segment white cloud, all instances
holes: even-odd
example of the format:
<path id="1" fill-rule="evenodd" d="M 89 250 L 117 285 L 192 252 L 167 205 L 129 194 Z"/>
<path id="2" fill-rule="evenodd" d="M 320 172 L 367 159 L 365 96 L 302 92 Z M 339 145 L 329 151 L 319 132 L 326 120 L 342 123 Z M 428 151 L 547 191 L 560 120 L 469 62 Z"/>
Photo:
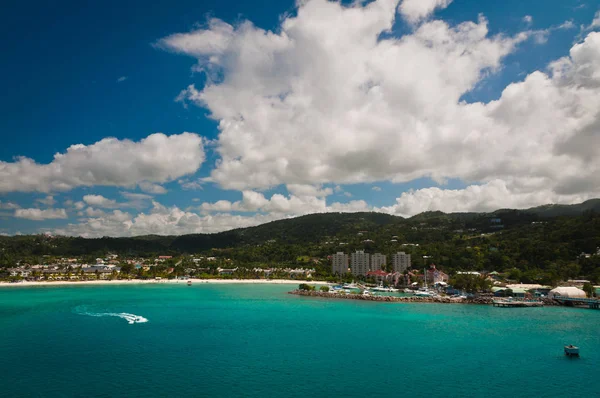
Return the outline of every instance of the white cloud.
<path id="1" fill-rule="evenodd" d="M 166 208 L 155 201 L 152 210 L 147 213 L 141 213 L 133 217 L 127 213 L 116 210 L 109 214 L 102 216 L 85 219 L 78 224 L 69 224 L 65 227 L 53 230 L 54 234 L 90 237 L 113 236 L 136 236 L 149 234 L 168 235 L 194 233 L 213 233 L 235 228 L 252 226 L 275 220 L 284 216 L 266 215 L 259 215 L 246 216 L 227 214 L 213 214 L 202 216 L 195 213 L 184 211 L 176 207 Z"/>
<path id="2" fill-rule="evenodd" d="M 99 209 L 95 209 L 91 207 L 89 207 L 85 210 L 84 214 L 88 216 L 89 217 L 101 217 L 105 215 L 104 211 L 103 211 Z"/>
<path id="3" fill-rule="evenodd" d="M 600 28 L 600 10 L 598 10 L 595 14 L 591 24 L 589 25 L 588 29 L 592 30 Z"/>
<path id="4" fill-rule="evenodd" d="M 121 195 L 127 199 L 132 200 L 130 201 L 135 201 L 152 200 L 153 196 L 146 194 L 135 193 L 127 192 L 120 192 Z"/>
<path id="5" fill-rule="evenodd" d="M 111 213 L 105 213 L 98 211 L 87 211 L 89 217 L 76 224 L 71 223 L 64 227 L 53 230 L 54 234 L 90 237 L 113 236 L 135 236 L 151 234 L 166 235 L 176 235 L 194 233 L 214 233 L 237 228 L 253 226 L 297 215 L 318 212 L 345 212 L 368 211 L 368 205 L 363 201 L 353 201 L 349 203 L 334 203 L 330 206 L 326 206 L 323 199 L 315 198 L 303 201 L 295 197 L 286 198 L 281 195 L 275 195 L 269 200 L 258 193 L 257 195 L 247 194 L 245 206 L 254 207 L 259 205 L 263 208 L 270 209 L 271 213 L 267 214 L 260 214 L 242 215 L 229 213 L 232 203 L 224 204 L 218 214 L 208 214 L 200 215 L 196 213 L 182 210 L 175 206 L 169 208 L 153 201 L 153 208 L 147 213 L 142 212 L 135 216 L 115 210 Z"/>
<path id="6" fill-rule="evenodd" d="M 163 194 L 167 192 L 167 191 L 163 186 L 145 181 L 138 183 L 139 188 L 144 192 L 154 194 Z"/>
<path id="7" fill-rule="evenodd" d="M 80 201 L 74 203 L 74 206 L 76 210 L 82 210 L 87 205 L 84 202 Z"/>
<path id="8" fill-rule="evenodd" d="M 600 188 L 596 188 L 596 192 L 589 194 L 581 194 L 559 195 L 541 186 L 534 189 L 523 187 L 519 190 L 510 189 L 508 184 L 501 180 L 494 180 L 482 185 L 472 185 L 462 189 L 442 189 L 435 187 L 416 190 L 403 193 L 397 200 L 395 205 L 374 210 L 407 217 L 426 211 L 440 210 L 447 213 L 468 211 L 483 212 L 488 212 L 504 208 L 521 209 L 533 207 L 541 204 L 556 203 L 570 204 L 582 202 L 600 194 Z"/>
<path id="9" fill-rule="evenodd" d="M 204 180 L 200 179 L 192 180 L 186 179 L 182 179 L 178 181 L 182 189 L 187 190 L 199 190 L 203 189 L 202 186 L 205 182 Z"/>
<path id="10" fill-rule="evenodd" d="M 487 71 L 499 67 L 501 58 L 525 37 L 487 37 L 487 21 L 468 22 L 453 28 L 440 20 L 423 24 L 411 35 L 396 39 L 378 40 L 379 34 L 390 28 L 394 18 L 394 7 L 384 1 L 373 2 L 365 7 L 346 8 L 337 3 L 314 0 L 299 9 L 297 17 L 284 20 L 280 35 L 260 30 L 246 23 L 238 28 L 222 55 L 227 61 L 199 58 L 199 63 L 216 62 L 213 67 L 223 69 L 224 82 L 207 85 L 202 92 L 195 91 L 189 99 L 209 108 L 220 123 L 221 132 L 216 147 L 222 158 L 212 173 L 213 180 L 229 189 L 265 188 L 281 184 L 317 184 L 331 182 L 350 183 L 395 178 L 412 179 L 432 172 L 425 169 L 423 151 L 432 152 L 433 146 L 463 131 L 445 131 L 446 118 L 462 110 L 457 108 L 459 98 L 473 87 Z M 435 121 L 444 122 L 440 127 Z"/>
<path id="11" fill-rule="evenodd" d="M 215 148 L 220 157 L 210 178 L 224 188 L 242 190 L 263 189 L 283 184 L 312 186 L 382 181 L 407 182 L 421 177 L 440 181 L 458 179 L 474 185 L 501 181 L 512 194 L 544 187 L 545 197 L 538 196 L 541 205 L 553 199 L 569 201 L 570 195 L 591 195 L 600 184 L 599 128 L 600 114 L 600 33 L 590 33 L 583 43 L 574 44 L 569 55 L 550 64 L 548 72 L 536 71 L 503 89 L 500 99 L 486 103 L 467 103 L 460 99 L 502 66 L 502 61 L 522 41 L 532 38 L 541 43 L 551 30 L 573 28 L 572 21 L 540 31 L 523 32 L 514 36 L 489 36 L 486 18 L 453 26 L 439 20 L 427 20 L 402 37 L 379 36 L 389 30 L 395 19 L 395 3 L 383 0 L 345 7 L 338 3 L 314 0 L 301 3 L 296 16 L 285 17 L 275 32 L 264 31 L 247 22 L 234 26 L 202 29 L 161 44 L 171 50 L 197 57 L 198 67 L 217 72 L 221 79 L 211 81 L 201 90 L 191 86 L 180 97 L 206 108 L 219 123 L 220 132 Z M 402 12 L 424 20 L 431 11 Z M 207 45 L 208 32 L 218 39 L 218 46 Z M 442 2 L 425 2 L 430 11 Z"/>
<path id="12" fill-rule="evenodd" d="M 273 215 L 280 214 L 291 216 L 315 213 L 350 211 L 365 211 L 368 207 L 365 201 L 353 201 L 348 204 L 343 204 L 337 202 L 327 205 L 325 197 L 317 196 L 303 195 L 299 196 L 293 195 L 286 196 L 279 194 L 274 194 L 268 200 L 262 193 L 251 191 L 243 191 L 243 197 L 241 201 L 233 202 L 222 200 L 212 203 L 202 203 L 198 208 L 204 212 L 261 212 Z M 361 210 L 349 210 L 357 208 Z"/>
<path id="13" fill-rule="evenodd" d="M 428 17 L 437 9 L 443 9 L 448 7 L 453 0 L 402 0 L 398 9 L 401 15 L 408 21 L 412 23 L 415 23 Z"/>
<path id="14" fill-rule="evenodd" d="M 533 17 L 530 15 L 525 15 L 523 18 L 523 22 L 527 24 L 528 25 L 532 24 L 533 20 Z"/>
<path id="15" fill-rule="evenodd" d="M 44 192 L 69 190 L 78 186 L 91 186 L 98 185 L 132 187 L 141 182 L 162 183 L 174 180 L 188 174 L 196 172 L 205 159 L 203 140 L 198 134 L 188 133 L 168 136 L 158 133 L 149 136 L 137 142 L 107 138 L 88 146 L 80 144 L 69 147 L 65 153 L 57 153 L 50 164 L 39 164 L 30 158 L 20 157 L 14 162 L 0 162 L 0 192 L 23 191 L 37 191 Z"/>
<path id="16" fill-rule="evenodd" d="M 303 184 L 288 184 L 286 187 L 288 192 L 293 195 L 298 196 L 311 196 L 322 197 L 331 195 L 334 191 L 330 188 L 323 188 L 318 186 Z"/>
<path id="17" fill-rule="evenodd" d="M 17 204 L 12 202 L 4 202 L 0 201 L 0 210 L 11 210 L 20 208 L 21 207 Z"/>
<path id="18" fill-rule="evenodd" d="M 119 83 L 123 82 L 129 78 L 126 76 L 122 76 L 117 79 L 117 83 Z"/>
<path id="19" fill-rule="evenodd" d="M 44 198 L 42 198 L 36 199 L 36 203 L 37 202 L 44 205 L 52 207 L 50 206 L 53 206 L 56 202 L 56 201 L 52 195 L 49 195 Z"/>
<path id="20" fill-rule="evenodd" d="M 60 219 L 65 219 L 68 217 L 65 209 L 45 209 L 43 210 L 35 208 L 27 208 L 23 209 L 16 209 L 14 215 L 15 217 L 19 218 L 23 218 L 33 220 Z"/>
<path id="21" fill-rule="evenodd" d="M 371 189 L 374 191 L 379 192 L 383 191 L 382 190 L 381 188 L 377 186 L 373 186 Z"/>
<path id="22" fill-rule="evenodd" d="M 116 208 L 122 206 L 114 200 L 109 199 L 101 195 L 85 195 L 83 198 L 83 202 L 90 206 L 94 206 L 104 208 Z"/>

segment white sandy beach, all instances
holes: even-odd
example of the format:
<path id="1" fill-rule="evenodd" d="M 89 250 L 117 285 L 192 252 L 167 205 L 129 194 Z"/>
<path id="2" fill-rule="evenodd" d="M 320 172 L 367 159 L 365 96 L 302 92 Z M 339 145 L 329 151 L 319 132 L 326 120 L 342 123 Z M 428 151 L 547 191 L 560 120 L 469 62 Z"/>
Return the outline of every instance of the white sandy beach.
<path id="1" fill-rule="evenodd" d="M 14 287 L 37 286 L 83 285 L 112 285 L 135 284 L 179 284 L 186 285 L 188 280 L 195 284 L 299 284 L 304 283 L 316 285 L 323 284 L 327 284 L 327 282 L 319 281 L 287 280 L 244 279 L 197 279 L 192 278 L 183 280 L 169 280 L 165 279 L 157 280 L 139 280 L 135 279 L 129 280 L 115 280 L 111 281 L 107 280 L 81 281 L 47 281 L 33 282 L 25 281 L 17 283 L 0 282 L 0 287 Z"/>

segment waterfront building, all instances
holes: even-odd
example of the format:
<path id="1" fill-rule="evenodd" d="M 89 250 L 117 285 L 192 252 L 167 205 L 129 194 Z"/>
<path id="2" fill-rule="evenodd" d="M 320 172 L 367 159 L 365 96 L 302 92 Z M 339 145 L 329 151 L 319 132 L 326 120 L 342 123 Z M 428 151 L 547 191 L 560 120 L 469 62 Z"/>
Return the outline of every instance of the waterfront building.
<path id="1" fill-rule="evenodd" d="M 372 277 L 379 285 L 379 283 L 383 283 L 385 281 L 389 282 L 392 280 L 393 274 L 385 272 L 386 271 L 381 270 L 377 270 L 375 271 L 370 271 L 366 273 L 367 278 Z"/>
<path id="2" fill-rule="evenodd" d="M 331 256 L 332 264 L 332 273 L 334 274 L 343 275 L 348 273 L 348 266 L 349 260 L 348 255 L 342 252 L 338 252 Z"/>
<path id="3" fill-rule="evenodd" d="M 351 270 L 352 274 L 356 276 L 360 275 L 365 276 L 370 269 L 370 255 L 361 250 L 351 254 Z"/>
<path id="4" fill-rule="evenodd" d="M 382 267 L 386 265 L 387 263 L 386 259 L 386 255 L 380 254 L 381 253 L 376 253 L 372 255 L 371 254 L 370 263 L 370 270 L 373 271 L 378 271 L 382 269 Z"/>
<path id="5" fill-rule="evenodd" d="M 411 255 L 404 252 L 399 252 L 392 255 L 392 259 L 393 267 L 393 273 L 402 273 L 411 267 Z"/>
<path id="6" fill-rule="evenodd" d="M 442 271 L 436 268 L 435 264 L 432 264 L 427 272 L 427 281 L 429 284 L 433 284 L 440 283 L 440 282 L 447 283 L 449 279 L 448 275 Z"/>

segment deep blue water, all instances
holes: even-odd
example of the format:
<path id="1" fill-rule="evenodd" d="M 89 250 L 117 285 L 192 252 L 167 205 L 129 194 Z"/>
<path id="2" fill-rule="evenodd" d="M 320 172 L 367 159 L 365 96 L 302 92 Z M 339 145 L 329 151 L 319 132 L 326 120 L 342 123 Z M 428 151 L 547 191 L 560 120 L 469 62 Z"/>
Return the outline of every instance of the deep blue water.
<path id="1" fill-rule="evenodd" d="M 306 298 L 285 294 L 292 287 L 279 285 L 161 285 L 0 288 L 0 374 L 3 382 L 0 395 L 9 397 L 28 396 L 126 396 L 149 397 L 181 396 L 262 397 L 363 397 L 373 395 L 420 397 L 530 397 L 598 396 L 600 360 L 600 311 L 557 307 L 513 309 L 494 308 L 489 306 L 388 303 Z M 570 359 L 563 356 L 562 347 L 569 342 L 580 346 L 582 358 Z M 126 317 L 93 315 L 130 313 L 146 318 L 148 322 L 130 324 Z"/>

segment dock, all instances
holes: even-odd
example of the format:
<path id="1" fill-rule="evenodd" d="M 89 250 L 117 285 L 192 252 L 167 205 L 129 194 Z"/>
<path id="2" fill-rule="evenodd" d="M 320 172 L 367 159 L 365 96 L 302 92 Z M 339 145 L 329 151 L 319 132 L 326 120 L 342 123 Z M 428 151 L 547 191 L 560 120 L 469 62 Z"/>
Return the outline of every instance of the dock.
<path id="1" fill-rule="evenodd" d="M 542 307 L 545 305 L 541 302 L 537 301 L 530 301 L 532 302 L 526 301 L 493 301 L 493 303 L 492 303 L 494 307 L 511 308 L 524 307 Z"/>
<path id="2" fill-rule="evenodd" d="M 554 296 L 553 299 L 563 305 L 572 306 L 586 306 L 592 309 L 600 309 L 600 300 L 591 298 L 576 298 L 560 296 Z"/>

